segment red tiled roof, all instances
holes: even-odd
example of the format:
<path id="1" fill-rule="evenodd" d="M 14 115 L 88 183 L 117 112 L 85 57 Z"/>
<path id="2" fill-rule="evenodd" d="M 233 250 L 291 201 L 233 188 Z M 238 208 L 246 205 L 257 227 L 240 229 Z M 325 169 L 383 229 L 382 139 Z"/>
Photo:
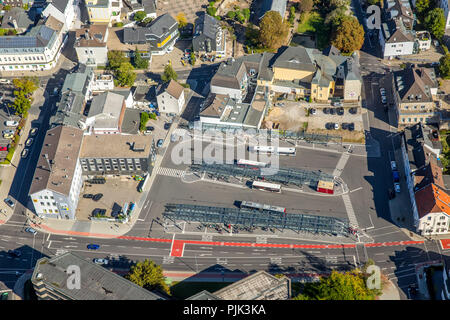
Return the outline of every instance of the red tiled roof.
<path id="1" fill-rule="evenodd" d="M 442 212 L 450 216 L 450 197 L 443 189 L 436 185 L 437 184 L 432 183 L 426 187 L 416 192 L 415 196 L 419 217 L 421 218 L 425 216 L 430 213 L 437 213 Z"/>

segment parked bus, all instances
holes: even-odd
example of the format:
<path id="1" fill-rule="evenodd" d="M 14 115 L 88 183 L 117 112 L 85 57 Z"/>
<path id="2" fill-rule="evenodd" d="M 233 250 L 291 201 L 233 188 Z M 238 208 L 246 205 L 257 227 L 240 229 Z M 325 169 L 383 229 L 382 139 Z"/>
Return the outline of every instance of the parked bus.
<path id="1" fill-rule="evenodd" d="M 258 181 L 254 181 L 252 184 L 252 188 L 266 191 L 277 192 L 281 192 L 281 186 L 277 184 L 275 184 L 264 182 Z"/>
<path id="2" fill-rule="evenodd" d="M 250 146 L 249 149 L 250 152 L 263 153 L 267 153 L 271 154 L 273 153 L 279 155 L 288 155 L 295 156 L 296 154 L 296 148 L 282 147 L 278 147 L 278 148 L 271 146 Z"/>
<path id="3" fill-rule="evenodd" d="M 149 179 L 150 174 L 146 174 L 145 178 L 141 181 L 140 182 L 138 188 L 138 192 L 143 192 L 144 189 Z"/>
<path id="4" fill-rule="evenodd" d="M 247 201 L 242 201 L 240 207 L 242 208 L 246 208 L 262 210 L 274 211 L 279 212 L 286 213 L 286 208 L 277 206 L 273 206 L 265 204 L 263 204 Z"/>
<path id="5" fill-rule="evenodd" d="M 257 167 L 261 167 L 263 168 L 267 166 L 267 164 L 263 162 L 254 161 L 242 159 L 240 159 L 237 161 L 237 165 L 244 166 Z"/>

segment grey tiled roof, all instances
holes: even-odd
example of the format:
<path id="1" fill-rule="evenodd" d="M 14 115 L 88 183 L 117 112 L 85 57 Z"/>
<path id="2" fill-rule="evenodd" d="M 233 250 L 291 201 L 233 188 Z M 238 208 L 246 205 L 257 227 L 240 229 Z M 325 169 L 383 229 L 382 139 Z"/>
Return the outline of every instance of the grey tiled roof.
<path id="1" fill-rule="evenodd" d="M 47 3 L 50 3 L 62 13 L 64 13 L 64 12 L 66 8 L 69 4 L 72 4 L 73 0 L 51 0 L 53 1 Z"/>
<path id="2" fill-rule="evenodd" d="M 28 32 L 24 35 L 12 36 L 4 36 L 0 37 L 0 53 L 9 53 L 30 52 L 43 52 L 45 47 L 49 46 L 50 47 L 56 39 L 57 35 L 56 31 L 44 25 L 39 25 L 34 27 Z"/>
<path id="3" fill-rule="evenodd" d="M 75 300 L 164 300 L 161 296 L 138 286 L 125 278 L 110 271 L 71 252 L 66 253 L 52 258 L 41 258 L 36 264 L 32 277 L 33 284 L 42 281 L 46 286 L 54 289 L 55 291 L 60 292 L 70 299 Z M 81 272 L 81 289 L 71 289 L 67 288 L 67 268 L 71 265 L 75 265 L 79 267 Z"/>
<path id="4" fill-rule="evenodd" d="M 19 29 L 20 28 L 26 29 L 33 25 L 34 21 L 30 18 L 28 14 L 24 9 L 16 7 L 17 8 L 13 8 L 9 11 L 7 11 L 3 17 L 2 21 L 1 28 L 14 28 L 13 20 L 15 20 Z"/>
<path id="5" fill-rule="evenodd" d="M 286 11 L 287 1 L 287 0 L 262 0 L 264 1 L 260 12 L 260 18 L 261 18 L 269 11 L 278 11 L 283 19 Z"/>
<path id="6" fill-rule="evenodd" d="M 314 72 L 315 71 L 315 67 L 313 63 L 313 60 L 311 56 L 312 50 L 300 46 L 296 47 L 289 47 L 278 57 L 272 67 L 276 67 L 290 69 L 302 70 Z"/>

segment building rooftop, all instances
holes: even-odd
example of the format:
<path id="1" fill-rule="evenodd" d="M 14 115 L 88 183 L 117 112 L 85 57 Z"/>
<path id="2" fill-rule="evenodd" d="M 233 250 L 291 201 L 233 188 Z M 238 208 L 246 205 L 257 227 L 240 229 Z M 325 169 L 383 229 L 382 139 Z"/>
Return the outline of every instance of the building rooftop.
<path id="1" fill-rule="evenodd" d="M 84 136 L 83 142 L 80 153 L 80 158 L 137 158 L 135 157 L 144 158 L 149 157 L 152 139 L 150 136 L 135 135 L 123 135 L 119 134 L 95 135 L 93 134 Z M 135 152 L 132 147 L 135 142 L 138 145 L 144 146 L 144 152 Z"/>
<path id="2" fill-rule="evenodd" d="M 263 2 L 260 13 L 260 19 L 269 11 L 275 11 L 279 12 L 282 18 L 284 18 L 286 10 L 287 2 L 287 0 L 262 0 Z"/>
<path id="3" fill-rule="evenodd" d="M 420 219 L 430 213 L 437 213 L 442 212 L 450 217 L 450 197 L 443 188 L 441 188 L 433 183 L 431 183 L 426 187 L 422 189 L 415 192 L 416 203 Z"/>
<path id="4" fill-rule="evenodd" d="M 72 3 L 72 1 L 70 0 L 50 0 L 52 1 L 47 1 L 47 3 L 51 4 L 62 13 L 64 13 L 68 5 Z"/>
<path id="5" fill-rule="evenodd" d="M 110 271 L 105 268 L 83 258 L 72 252 L 68 252 L 61 255 L 50 258 L 42 258 L 37 261 L 32 277 L 33 284 L 43 281 L 47 288 L 53 288 L 64 295 L 69 299 L 74 300 L 165 300 L 162 296 L 138 286 L 125 278 Z M 67 288 L 67 268 L 72 265 L 79 266 L 81 273 L 81 289 L 71 289 Z"/>
<path id="6" fill-rule="evenodd" d="M 43 52 L 45 47 L 51 47 L 53 43 L 56 39 L 58 32 L 42 24 L 34 27 L 24 35 L 8 36 L 4 36 L 0 37 L 0 52 L 7 53 L 30 52 L 36 53 L 37 52 Z"/>
<path id="7" fill-rule="evenodd" d="M 187 298 L 186 300 L 222 300 L 213 294 L 205 290 L 204 290 L 197 293 L 192 296 Z"/>
<path id="8" fill-rule="evenodd" d="M 76 30 L 75 34 L 76 38 L 75 45 L 77 47 L 106 47 L 108 29 L 107 25 L 92 25 L 88 28 L 84 28 Z"/>
<path id="9" fill-rule="evenodd" d="M 83 132 L 79 129 L 71 127 L 58 126 L 47 131 L 39 157 L 30 189 L 30 194 L 32 194 L 45 189 L 49 189 L 64 195 L 68 196 L 70 191 L 74 173 L 77 163 L 83 137 Z"/>
<path id="10" fill-rule="evenodd" d="M 2 20 L 1 28 L 8 29 L 16 29 L 14 22 L 15 21 L 17 28 L 26 29 L 27 29 L 33 25 L 34 25 L 34 20 L 31 19 L 28 13 L 24 9 L 17 7 L 15 7 L 10 10 L 5 12 L 5 13 Z"/>
<path id="11" fill-rule="evenodd" d="M 119 128 L 123 119 L 123 115 L 125 111 L 124 96 L 119 94 L 108 91 L 95 96 L 92 100 L 91 106 L 89 111 L 88 118 L 95 117 L 94 129 L 98 129 L 105 128 L 103 129 Z"/>
<path id="12" fill-rule="evenodd" d="M 217 297 L 224 300 L 288 300 L 291 296 L 291 288 L 290 279 L 284 276 L 280 279 L 264 271 L 259 271 L 220 290 L 213 293 Z"/>
<path id="13" fill-rule="evenodd" d="M 394 82 L 399 96 L 402 102 L 429 102 L 433 101 L 430 88 L 437 88 L 438 85 L 434 71 L 430 68 L 422 68 L 408 67 L 400 71 L 394 72 Z"/>
<path id="14" fill-rule="evenodd" d="M 165 85 L 160 86 L 158 90 L 158 95 L 164 92 L 166 92 L 176 99 L 179 99 L 182 93 L 183 93 L 184 87 L 174 80 L 169 81 L 171 82 L 165 84 Z"/>
<path id="15" fill-rule="evenodd" d="M 67 91 L 62 94 L 60 99 L 57 103 L 57 110 L 55 114 L 51 117 L 50 122 L 51 127 L 60 125 L 69 126 L 77 128 L 81 128 L 80 121 L 84 122 L 85 118 L 81 113 L 83 108 L 85 104 L 85 99 L 83 93 L 71 91 Z"/>

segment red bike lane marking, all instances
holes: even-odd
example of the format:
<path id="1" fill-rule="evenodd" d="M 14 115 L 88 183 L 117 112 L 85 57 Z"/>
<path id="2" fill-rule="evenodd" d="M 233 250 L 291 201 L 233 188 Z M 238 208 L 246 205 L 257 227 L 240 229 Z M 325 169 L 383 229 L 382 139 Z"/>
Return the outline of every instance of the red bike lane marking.
<path id="1" fill-rule="evenodd" d="M 450 248 L 450 239 L 441 239 L 440 242 L 441 242 L 441 246 L 443 250 L 449 250 Z"/>
<path id="2" fill-rule="evenodd" d="M 178 257 L 182 257 L 183 255 L 184 250 L 185 242 L 181 240 L 174 240 L 172 244 L 170 255 L 171 256 Z"/>

